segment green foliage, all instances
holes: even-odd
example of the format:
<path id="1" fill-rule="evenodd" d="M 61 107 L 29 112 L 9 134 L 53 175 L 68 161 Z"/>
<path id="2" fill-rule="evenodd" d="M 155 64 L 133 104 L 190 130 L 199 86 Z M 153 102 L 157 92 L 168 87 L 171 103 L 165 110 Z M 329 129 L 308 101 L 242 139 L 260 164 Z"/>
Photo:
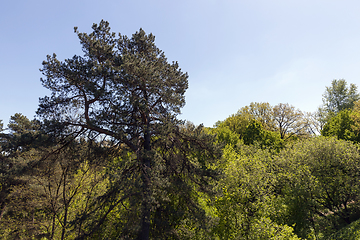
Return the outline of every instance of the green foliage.
<path id="1" fill-rule="evenodd" d="M 0 227 L 0 233 L 10 234 L 9 229 L 12 224 L 13 220 L 11 220 L 9 225 L 7 216 L 12 215 L 11 219 L 24 219 L 30 216 L 32 212 L 30 211 L 16 211 L 24 207 L 29 207 L 23 202 L 14 201 L 14 196 L 18 195 L 19 196 L 23 193 L 22 189 L 26 186 L 26 181 L 18 178 L 19 175 L 17 167 L 19 165 L 23 166 L 24 162 L 20 157 L 17 161 L 13 157 L 20 156 L 30 149 L 30 146 L 34 140 L 37 133 L 37 125 L 35 121 L 31 121 L 21 114 L 15 114 L 11 119 L 9 124 L 8 133 L 0 133 L 0 186 L 1 184 L 0 193 L 0 223 L 3 227 Z M 36 154 L 33 150 L 30 155 L 33 158 Z M 35 232 L 29 229 L 29 235 Z M 18 191 L 14 191 L 14 188 L 21 189 Z M 25 226 L 29 226 L 31 224 L 24 224 Z M 20 199 L 20 197 L 16 197 L 16 199 Z M 11 207 L 15 203 L 17 203 Z"/>
<path id="2" fill-rule="evenodd" d="M 350 240 L 355 240 L 360 239 L 360 220 L 358 220 L 353 222 L 347 226 L 341 229 L 327 238 L 327 239 L 332 240 L 345 240 L 343 239 Z"/>
<path id="3" fill-rule="evenodd" d="M 209 129 L 208 132 L 211 134 L 215 134 L 216 136 L 216 142 L 219 143 L 224 144 L 224 146 L 229 144 L 235 146 L 239 143 L 240 143 L 240 135 L 237 133 L 231 130 L 230 129 L 229 127 L 225 126 L 220 126 L 218 127 Z"/>
<path id="4" fill-rule="evenodd" d="M 273 108 L 269 103 L 265 103 L 251 102 L 249 105 L 242 108 L 236 113 L 237 116 L 241 116 L 246 119 L 249 120 L 256 120 L 260 122 L 263 127 L 267 130 L 275 130 L 275 123 L 273 117 Z"/>
<path id="5" fill-rule="evenodd" d="M 341 111 L 347 109 L 351 109 L 356 101 L 359 100 L 360 96 L 358 92 L 357 91 L 357 87 L 355 84 L 351 84 L 348 88 L 347 83 L 344 79 L 340 79 L 338 80 L 334 79 L 332 82 L 330 87 L 326 87 L 326 91 L 323 95 L 323 102 L 324 108 L 328 113 L 332 113 L 336 114 Z"/>
<path id="6" fill-rule="evenodd" d="M 314 135 L 316 131 L 316 123 L 310 114 L 306 114 L 297 109 L 293 106 L 281 103 L 273 107 L 268 104 L 270 103 L 251 103 L 251 104 L 240 109 L 236 114 L 232 115 L 223 121 L 215 123 L 215 132 L 219 134 L 220 139 L 227 144 L 230 143 L 234 144 L 240 141 L 231 140 L 231 136 L 229 130 L 238 136 L 247 144 L 253 144 L 256 142 L 263 147 L 271 147 L 279 150 L 285 143 L 295 139 L 305 138 Z"/>
<path id="7" fill-rule="evenodd" d="M 354 130 L 355 120 L 354 122 L 354 117 L 353 117 L 355 113 L 351 110 L 350 109 L 346 109 L 341 111 L 336 115 L 329 120 L 324 126 L 321 132 L 322 136 L 333 136 L 338 138 L 339 139 L 347 140 L 355 142 L 359 142 L 360 138 L 358 134 Z"/>
<path id="8" fill-rule="evenodd" d="M 175 118 L 185 103 L 184 95 L 188 85 L 187 74 L 182 72 L 177 62 L 168 63 L 164 53 L 155 46 L 155 37 L 151 34 L 147 34 L 141 29 L 129 38 L 120 34 L 118 38 L 110 31 L 109 22 L 101 21 L 99 25 L 94 24 L 92 33 L 88 34 L 75 31 L 79 38 L 85 56 L 75 56 L 60 62 L 55 54 L 43 62 L 42 72 L 45 77 L 41 83 L 52 92 L 51 97 L 41 98 L 37 114 L 48 123 L 53 124 L 52 128 L 61 135 L 90 136 L 97 134 L 103 136 L 110 141 L 113 146 L 121 146 L 124 152 L 129 152 L 131 157 L 123 158 L 117 172 L 112 174 L 117 176 L 102 199 L 92 206 L 101 215 L 83 216 L 93 219 L 87 225 L 83 237 L 100 235 L 104 232 L 102 226 L 118 207 L 121 204 L 127 202 L 130 206 L 125 218 L 121 213 L 122 222 L 127 222 L 121 227 L 116 227 L 117 234 L 124 234 L 130 238 L 146 239 L 159 237 L 168 238 L 185 215 L 181 214 L 175 218 L 177 214 L 176 208 L 194 202 L 194 206 L 186 213 L 201 214 L 202 210 L 196 206 L 196 195 L 194 191 L 207 191 L 208 180 L 217 174 L 209 165 L 218 155 L 213 147 L 212 136 L 205 134 L 201 127 L 188 126 L 180 127 L 184 123 Z"/>
<path id="9" fill-rule="evenodd" d="M 295 109 L 295 107 L 289 104 L 280 103 L 273 108 L 273 113 L 276 129 L 280 134 L 281 139 L 291 139 L 295 137 L 299 138 L 304 137 L 308 137 L 313 132 L 310 130 L 311 121 L 305 117 L 305 114 L 298 109 Z"/>
<path id="10" fill-rule="evenodd" d="M 263 140 L 264 136 L 263 128 L 260 122 L 256 121 L 257 120 L 252 120 L 248 125 L 244 133 L 244 143 L 248 145 L 250 144 L 254 144 L 255 141 L 259 141 Z"/>
<path id="11" fill-rule="evenodd" d="M 277 133 L 279 132 L 274 132 L 266 130 L 263 128 L 261 123 L 256 120 L 252 120 L 246 128 L 243 139 L 244 139 L 244 143 L 247 145 L 253 144 L 257 144 L 262 148 L 267 148 L 271 149 L 280 150 L 283 146 L 283 141 L 281 138 L 280 134 Z"/>
<path id="12" fill-rule="evenodd" d="M 50 148 L 42 149 L 29 149 L 12 158 L 12 167 L 9 172 L 9 177 L 8 181 L 10 184 L 7 188 L 7 193 L 2 200 L 2 218 L 0 222 L 0 229 L 4 231 L 3 235 L 5 239 L 25 238 L 26 239 L 46 237 L 48 239 L 74 239 L 82 230 L 81 224 L 79 225 L 72 223 L 77 217 L 76 216 L 87 209 L 86 205 L 89 200 L 101 195 L 103 191 L 98 187 L 102 181 L 100 169 L 95 169 L 94 159 L 99 160 L 103 158 L 96 153 L 95 148 L 89 149 L 83 143 L 73 142 L 59 149 L 54 146 Z"/>
<path id="13" fill-rule="evenodd" d="M 17 113 L 12 116 L 11 117 L 8 126 L 9 129 L 12 134 L 17 135 L 25 134 L 30 132 L 35 131 L 39 128 L 38 127 L 35 120 L 31 121 L 25 116 L 19 113 Z"/>
<path id="14" fill-rule="evenodd" d="M 212 194 L 210 183 L 217 171 L 214 167 L 214 159 L 215 146 L 211 144 L 206 146 L 207 141 L 213 142 L 213 136 L 205 133 L 201 126 L 196 127 L 189 123 L 180 128 L 178 133 L 170 132 L 167 138 L 160 138 L 154 139 L 154 152 L 152 168 L 154 169 L 151 178 L 157 180 L 152 182 L 153 196 L 151 200 L 155 203 L 152 207 L 151 214 L 152 225 L 151 238 L 192 239 L 196 231 L 201 232 L 208 228 L 205 213 L 201 205 L 201 198 Z M 121 149 L 120 158 L 115 158 L 107 168 L 107 175 L 110 182 L 109 188 L 102 197 L 92 202 L 91 207 L 93 213 L 87 217 L 93 219 L 103 219 L 104 223 L 100 224 L 95 221 L 87 221 L 86 228 L 89 236 L 109 236 L 109 238 L 116 238 L 126 236 L 131 239 L 135 238 L 140 227 L 139 216 L 141 212 L 141 196 L 138 192 L 142 183 L 137 156 L 126 149 Z M 181 139 L 178 135 L 182 135 Z"/>
<path id="15" fill-rule="evenodd" d="M 7 153 L 8 156 L 14 156 L 19 153 L 29 150 L 32 148 L 39 148 L 49 146 L 53 143 L 46 132 L 42 131 L 41 127 L 41 123 L 37 120 L 30 120 L 25 116 L 19 113 L 15 113 L 10 119 L 6 133 L 0 134 L 0 138 L 1 146 L 2 150 Z"/>
<path id="16" fill-rule="evenodd" d="M 327 235 L 356 220 L 359 216 L 359 212 L 358 197 L 360 193 L 360 186 L 357 184 L 360 180 L 359 168 L 360 166 L 360 157 L 359 152 L 356 146 L 349 142 L 328 138 L 320 137 L 297 142 L 292 148 L 284 149 L 276 159 L 274 166 L 278 169 L 276 173 L 279 179 L 279 186 L 288 206 L 288 214 L 286 222 L 291 225 L 295 224 L 295 233 L 302 237 L 307 237 L 313 229 L 318 237 L 322 234 Z"/>
<path id="17" fill-rule="evenodd" d="M 360 153 L 357 145 L 360 141 L 360 103 L 356 85 L 352 84 L 348 87 L 345 80 L 333 80 L 323 95 L 323 105 L 315 115 L 303 112 L 291 105 L 282 103 L 272 106 L 268 103 L 253 102 L 211 128 L 206 128 L 176 119 L 185 103 L 185 92 L 188 86 L 188 75 L 181 70 L 177 62 L 169 63 L 164 54 L 155 44 L 155 37 L 141 29 L 130 37 L 111 32 L 108 21 L 93 25 L 91 34 L 81 33 L 75 28 L 84 54 L 60 61 L 55 54 L 48 56 L 41 70 L 44 76 L 42 83 L 52 94 L 40 99 L 37 120 L 30 120 L 18 112 L 11 118 L 6 132 L 0 119 L 0 236 L 4 239 L 190 239 L 236 239 L 253 240 L 274 239 L 358 239 L 360 211 Z M 322 127 L 321 138 L 314 135 Z"/>
<path id="18" fill-rule="evenodd" d="M 343 79 L 338 80 L 334 79 L 332 82 L 330 87 L 326 87 L 326 89 L 323 95 L 323 105 L 318 109 L 319 121 L 324 124 L 337 114 L 342 111 L 346 109 L 352 109 L 356 101 L 360 99 L 360 95 L 357 91 L 357 86 L 351 83 L 348 88 L 347 82 Z"/>
<path id="19" fill-rule="evenodd" d="M 275 127 L 272 115 L 272 107 L 267 103 L 261 103 L 253 102 L 248 106 L 246 106 L 240 109 L 239 109 L 237 113 L 232 115 L 223 121 L 220 121 L 215 124 L 215 128 L 222 127 L 226 127 L 236 134 L 240 135 L 241 139 L 243 137 L 243 133 L 250 121 L 255 120 L 259 121 L 265 129 L 270 130 L 274 130 Z"/>
<path id="20" fill-rule="evenodd" d="M 215 129 L 221 128 L 225 128 L 238 135 L 242 138 L 242 134 L 244 131 L 248 123 L 249 119 L 247 119 L 240 115 L 231 115 L 223 121 L 219 121 L 214 125 Z"/>
<path id="21" fill-rule="evenodd" d="M 298 239 L 292 232 L 292 228 L 288 226 L 279 224 L 275 220 L 282 217 L 283 208 L 282 204 L 278 204 L 279 200 L 275 194 L 276 178 L 272 173 L 270 165 L 271 159 L 271 154 L 267 151 L 258 150 L 253 146 L 248 146 L 244 145 L 236 150 L 232 146 L 228 145 L 224 149 L 224 153 L 223 157 L 227 163 L 225 170 L 225 177 L 221 180 L 219 184 L 222 194 L 215 199 L 213 205 L 218 223 L 213 228 L 213 235 L 220 239 Z"/>

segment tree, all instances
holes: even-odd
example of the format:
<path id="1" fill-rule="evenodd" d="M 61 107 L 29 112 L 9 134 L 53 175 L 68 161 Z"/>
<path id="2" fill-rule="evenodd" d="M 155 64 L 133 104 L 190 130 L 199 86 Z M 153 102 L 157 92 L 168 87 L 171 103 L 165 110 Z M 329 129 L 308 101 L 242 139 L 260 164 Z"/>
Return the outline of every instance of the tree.
<path id="1" fill-rule="evenodd" d="M 253 103 L 240 109 L 237 113 L 232 115 L 223 121 L 216 122 L 215 128 L 221 128 L 225 127 L 239 135 L 240 139 L 248 138 L 250 129 L 247 130 L 248 126 L 256 121 L 259 123 L 270 138 L 276 138 L 275 134 L 270 133 L 278 133 L 283 140 L 287 140 L 296 137 L 302 137 L 316 134 L 317 128 L 317 123 L 309 113 L 304 113 L 289 104 L 285 104 L 281 103 L 273 107 L 268 103 Z"/>
<path id="2" fill-rule="evenodd" d="M 360 96 L 357 90 L 357 86 L 351 83 L 348 88 L 347 83 L 343 78 L 338 80 L 334 79 L 332 82 L 330 87 L 326 87 L 326 89 L 323 95 L 323 106 L 319 108 L 319 112 L 322 117 L 319 119 L 323 122 L 325 122 L 334 115 L 341 111 L 345 109 L 351 109 L 356 101 L 359 100 Z"/>
<path id="3" fill-rule="evenodd" d="M 355 102 L 354 105 L 351 116 L 353 123 L 352 127 L 352 131 L 354 131 L 355 135 L 360 136 L 360 100 L 359 100 Z"/>
<path id="4" fill-rule="evenodd" d="M 280 133 L 267 130 L 265 130 L 260 122 L 256 120 L 252 120 L 246 128 L 243 139 L 245 144 L 247 145 L 252 144 L 257 144 L 262 148 L 267 148 L 271 149 L 280 150 L 283 146 L 283 142 L 281 138 L 280 137 Z"/>
<path id="5" fill-rule="evenodd" d="M 321 117 L 321 113 L 318 111 L 316 111 L 312 113 L 308 112 L 303 115 L 305 115 L 305 119 L 308 123 L 307 132 L 312 135 L 320 135 L 323 127 L 323 123 L 320 121 L 319 120 Z"/>
<path id="6" fill-rule="evenodd" d="M 85 56 L 75 56 L 62 62 L 57 59 L 56 55 L 50 56 L 43 63 L 42 73 L 46 77 L 42 80 L 43 86 L 49 89 L 52 93 L 51 97 L 41 98 L 39 108 L 37 112 L 40 117 L 50 123 L 53 129 L 68 136 L 79 134 L 98 134 L 105 137 L 113 146 L 121 146 L 124 152 L 129 152 L 129 156 L 126 169 L 119 170 L 118 174 L 128 174 L 118 178 L 124 181 L 133 178 L 134 182 L 124 186 L 120 181 L 116 183 L 115 193 L 122 194 L 119 201 L 114 201 L 118 204 L 130 198 L 134 202 L 141 202 L 141 206 L 137 211 L 141 222 L 137 231 L 137 239 L 146 239 L 155 234 L 154 223 L 154 215 L 161 197 L 166 198 L 166 185 L 171 183 L 171 174 L 178 176 L 193 174 L 190 179 L 200 178 L 198 185 L 206 183 L 206 178 L 211 176 L 206 166 L 211 159 L 215 157 L 212 147 L 209 141 L 204 142 L 200 139 L 196 139 L 202 131 L 201 127 L 186 133 L 179 128 L 181 122 L 175 118 L 185 103 L 184 94 L 188 86 L 188 75 L 182 72 L 177 62 L 169 63 L 161 50 L 157 48 L 154 42 L 156 38 L 151 34 L 146 35 L 142 28 L 129 38 L 120 34 L 118 38 L 110 31 L 109 22 L 101 21 L 99 25 L 94 24 L 92 34 L 81 33 L 75 28 Z M 158 143 L 165 141 L 169 146 L 178 142 L 183 142 L 196 149 L 205 149 L 196 155 L 176 150 L 182 161 L 159 154 L 161 147 Z M 158 168 L 173 168 L 181 163 L 183 167 L 173 173 Z M 88 236 L 99 229 L 100 224 L 96 224 L 84 237 Z M 193 131 L 200 132 L 194 135 Z"/>
<path id="7" fill-rule="evenodd" d="M 260 122 L 268 130 L 274 130 L 274 122 L 272 116 L 272 108 L 269 103 L 265 103 L 251 102 L 249 106 L 243 107 L 237 111 L 237 113 L 230 116 L 226 119 L 224 121 L 220 121 L 215 124 L 215 127 L 228 127 L 232 131 L 236 133 L 241 135 L 251 120 L 256 120 Z"/>
<path id="8" fill-rule="evenodd" d="M 216 134 L 217 142 L 222 144 L 225 145 L 230 144 L 234 146 L 238 144 L 240 141 L 240 135 L 235 132 L 231 131 L 228 126 L 219 126 L 215 128 L 210 128 L 209 127 L 208 132 L 212 134 Z"/>
<path id="9" fill-rule="evenodd" d="M 251 102 L 249 106 L 246 106 L 242 108 L 238 111 L 236 115 L 240 115 L 250 120 L 253 119 L 259 121 L 266 130 L 275 130 L 275 124 L 276 124 L 273 118 L 273 108 L 270 104 L 266 102 L 261 103 L 255 102 Z"/>
<path id="10" fill-rule="evenodd" d="M 298 239 L 292 232 L 293 229 L 285 224 L 280 224 L 276 222 L 276 218 L 282 219 L 282 213 L 286 207 L 284 204 L 278 201 L 278 194 L 274 191 L 277 184 L 277 178 L 271 169 L 272 156 L 270 152 L 259 149 L 254 146 L 240 144 L 237 150 L 230 145 L 226 145 L 223 151 L 223 158 L 227 161 L 224 170 L 225 176 L 219 182 L 219 187 L 222 193 L 217 196 L 214 201 L 213 206 L 215 214 L 214 215 L 217 219 L 216 223 L 212 230 L 213 235 L 212 239 Z"/>
<path id="11" fill-rule="evenodd" d="M 104 165 L 98 165 L 107 158 L 106 152 L 100 151 L 89 142 L 81 141 L 73 141 L 60 148 L 58 146 L 29 148 L 20 152 L 10 159 L 12 166 L 7 173 L 4 191 L 0 192 L 1 198 L 1 204 L 0 233 L 4 239 L 31 239 L 35 238 L 58 239 L 73 239 L 80 234 L 82 229 L 81 224 L 74 224 L 77 215 L 87 212 L 86 206 L 90 199 L 96 198 L 106 191 L 107 181 L 103 181 Z"/>
<path id="12" fill-rule="evenodd" d="M 324 136 L 330 137 L 333 136 L 337 137 L 337 139 L 349 140 L 350 141 L 359 142 L 359 135 L 357 131 L 355 131 L 355 123 L 354 119 L 356 116 L 355 112 L 350 109 L 344 109 L 327 121 L 322 130 L 321 133 Z"/>
<path id="13" fill-rule="evenodd" d="M 295 232 L 301 237 L 307 237 L 313 228 L 316 235 L 330 234 L 353 221 L 358 219 L 360 208 L 358 198 L 360 191 L 358 183 L 360 179 L 360 156 L 357 146 L 349 141 L 339 140 L 332 138 L 316 137 L 297 142 L 290 148 L 285 149 L 277 156 L 273 160 L 275 172 L 280 186 L 282 186 L 279 191 L 284 196 L 287 207 L 288 215 L 284 219 L 287 224 L 291 225 L 295 224 Z"/>
<path id="14" fill-rule="evenodd" d="M 41 140 L 40 127 L 40 123 L 36 120 L 30 120 L 25 116 L 20 113 L 17 113 L 10 117 L 8 127 L 8 134 L 4 137 L 7 138 L 7 144 L 3 146 L 7 152 L 12 152 L 14 155 L 18 151 L 26 151 L 27 148 L 33 147 L 41 141 L 42 146 L 46 142 Z"/>
<path id="15" fill-rule="evenodd" d="M 22 212 L 17 212 L 12 208 L 13 204 L 14 189 L 16 188 L 20 189 L 26 185 L 26 181 L 18 178 L 18 167 L 24 165 L 24 161 L 20 159 L 15 160 L 15 157 L 18 157 L 32 147 L 29 146 L 36 144 L 36 140 L 38 125 L 36 121 L 31 121 L 26 117 L 18 113 L 11 117 L 6 133 L 0 133 L 0 223 L 4 226 L 8 226 L 4 229 L 7 230 L 10 226 L 6 224 L 7 212 L 14 213 L 21 215 L 24 213 Z M 16 207 L 23 205 L 23 203 L 19 203 Z M 29 234 L 33 233 L 32 229 Z"/>
<path id="16" fill-rule="evenodd" d="M 281 139 L 286 139 L 297 136 L 305 136 L 309 134 L 309 127 L 310 123 L 308 119 L 305 117 L 304 113 L 297 109 L 293 106 L 287 103 L 287 104 L 280 103 L 273 108 L 273 112 L 274 120 L 276 124 L 276 130 L 280 133 Z"/>

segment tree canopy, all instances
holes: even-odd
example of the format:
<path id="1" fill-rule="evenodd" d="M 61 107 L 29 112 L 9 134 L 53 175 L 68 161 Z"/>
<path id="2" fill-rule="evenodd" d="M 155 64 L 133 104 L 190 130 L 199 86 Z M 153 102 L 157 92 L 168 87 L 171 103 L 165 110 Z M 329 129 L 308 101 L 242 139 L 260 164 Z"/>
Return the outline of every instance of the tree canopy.
<path id="1" fill-rule="evenodd" d="M 343 110 L 353 108 L 354 104 L 360 97 L 359 93 L 357 91 L 357 86 L 352 83 L 348 87 L 348 83 L 343 79 L 334 79 L 331 84 L 331 86 L 327 87 L 323 95 L 323 106 L 319 108 L 320 115 L 322 116 L 322 121 L 326 121 L 327 118 L 332 116 Z"/>

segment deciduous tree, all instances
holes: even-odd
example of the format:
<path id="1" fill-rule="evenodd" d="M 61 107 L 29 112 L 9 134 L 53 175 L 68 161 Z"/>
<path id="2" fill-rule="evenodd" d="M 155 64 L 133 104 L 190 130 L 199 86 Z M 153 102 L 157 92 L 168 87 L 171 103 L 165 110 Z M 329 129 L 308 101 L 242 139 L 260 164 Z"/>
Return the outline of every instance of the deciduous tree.
<path id="1" fill-rule="evenodd" d="M 354 112 L 350 109 L 346 109 L 341 111 L 336 115 L 329 119 L 322 129 L 321 133 L 323 136 L 332 137 L 337 137 L 337 139 L 341 139 L 346 140 L 357 142 L 360 140 L 359 137 L 358 133 L 355 129 L 355 123 L 354 118 L 356 118 L 356 116 Z"/>
<path id="2" fill-rule="evenodd" d="M 287 203 L 289 214 L 286 218 L 289 225 L 295 224 L 295 232 L 301 237 L 307 237 L 311 228 L 315 231 L 316 235 L 327 234 L 331 233 L 350 223 L 358 218 L 360 208 L 358 198 L 360 192 L 360 188 L 358 184 L 360 177 L 359 171 L 360 157 L 357 146 L 350 142 L 333 138 L 316 137 L 296 142 L 291 148 L 285 149 L 274 160 L 277 178 L 283 183 L 282 193 Z"/>
<path id="3" fill-rule="evenodd" d="M 331 117 L 335 115 L 339 112 L 343 110 L 353 108 L 355 101 L 359 100 L 360 96 L 357 90 L 357 86 L 351 83 L 349 87 L 347 82 L 343 79 L 338 80 L 334 79 L 331 84 L 331 86 L 327 87 L 323 95 L 323 104 L 318 111 L 320 116 L 319 120 L 325 124 Z"/>
<path id="4" fill-rule="evenodd" d="M 297 109 L 293 106 L 287 103 L 287 104 L 280 103 L 273 108 L 273 114 L 274 120 L 276 124 L 276 131 L 280 132 L 281 139 L 286 139 L 290 138 L 294 136 L 301 136 L 309 134 L 308 128 L 310 123 L 305 117 L 304 113 Z"/>

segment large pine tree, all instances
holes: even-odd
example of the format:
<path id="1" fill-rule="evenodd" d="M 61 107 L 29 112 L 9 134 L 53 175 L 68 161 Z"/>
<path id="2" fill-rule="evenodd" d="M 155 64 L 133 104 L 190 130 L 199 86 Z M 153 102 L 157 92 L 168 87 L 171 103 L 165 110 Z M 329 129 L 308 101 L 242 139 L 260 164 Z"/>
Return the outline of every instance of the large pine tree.
<path id="1" fill-rule="evenodd" d="M 164 53 L 154 45 L 155 37 L 151 34 L 147 34 L 141 29 L 129 38 L 120 34 L 116 37 L 115 33 L 110 32 L 109 22 L 101 21 L 99 25 L 94 23 L 91 34 L 81 33 L 75 28 L 85 56 L 77 56 L 60 62 L 55 54 L 43 62 L 42 74 L 46 77 L 41 80 L 44 86 L 52 92 L 51 97 L 41 98 L 37 114 L 53 126 L 57 133 L 95 133 L 105 136 L 108 141 L 129 153 L 127 159 L 121 159 L 128 162 L 118 169 L 119 180 L 113 186 L 114 192 L 118 193 L 116 202 L 113 197 L 103 198 L 106 204 L 112 201 L 117 204 L 123 201 L 141 202 L 135 214 L 138 218 L 138 228 L 134 227 L 132 236 L 137 235 L 138 239 L 147 239 L 165 232 L 159 226 L 168 226 L 169 230 L 175 226 L 170 221 L 169 214 L 160 214 L 161 221 L 156 218 L 166 204 L 173 207 L 171 194 L 180 195 L 176 200 L 177 204 L 187 204 L 179 199 L 190 199 L 196 188 L 189 185 L 198 186 L 203 190 L 208 178 L 212 175 L 207 167 L 209 160 L 215 158 L 213 146 L 200 128 L 189 127 L 180 127 L 183 123 L 176 118 L 185 103 L 184 95 L 188 85 L 188 74 L 182 72 L 177 62 L 168 63 Z M 91 230 L 83 236 L 88 236 L 97 231 L 103 221 L 91 224 Z M 170 224 L 155 224 L 164 220 Z M 174 192 L 173 188 L 179 188 L 179 192 Z M 105 219 L 106 215 L 100 218 Z"/>

